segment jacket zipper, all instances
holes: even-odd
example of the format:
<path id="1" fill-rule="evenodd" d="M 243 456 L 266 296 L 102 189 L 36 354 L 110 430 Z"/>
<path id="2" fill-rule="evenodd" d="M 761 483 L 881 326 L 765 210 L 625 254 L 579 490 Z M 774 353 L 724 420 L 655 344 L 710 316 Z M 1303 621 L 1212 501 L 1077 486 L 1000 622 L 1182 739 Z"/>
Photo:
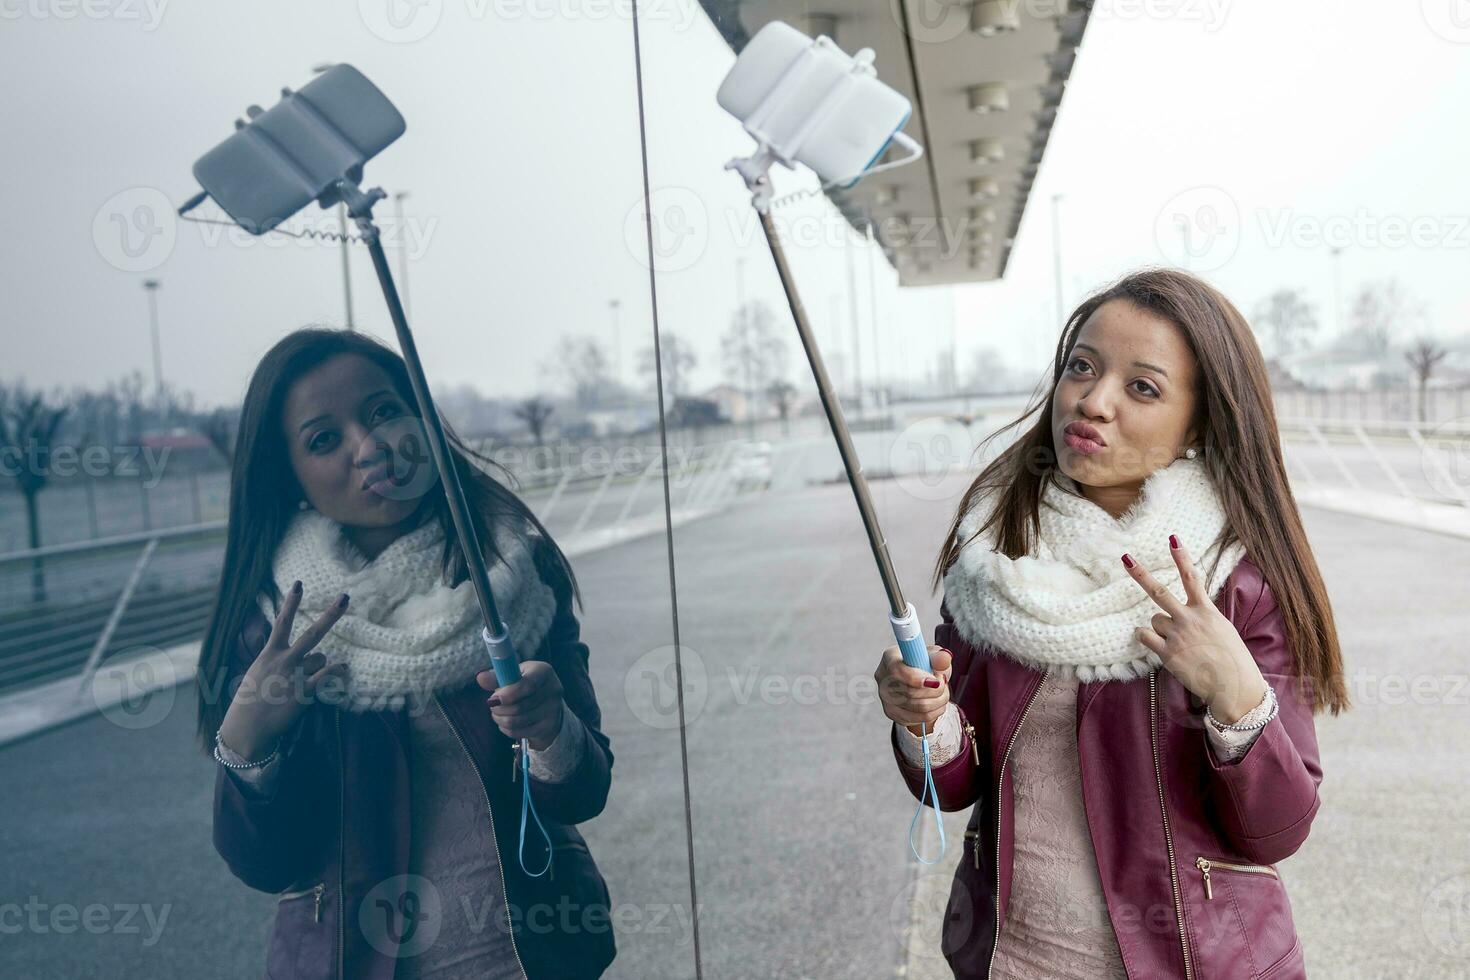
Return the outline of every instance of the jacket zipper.
<path id="1" fill-rule="evenodd" d="M 497 867 L 502 887 L 502 893 L 506 900 L 506 919 L 513 952 L 523 977 L 528 977 L 520 957 L 514 934 L 514 924 L 510 916 L 509 898 L 505 883 L 503 863 L 499 858 L 498 842 L 496 838 L 491 802 L 478 766 L 458 730 L 449 718 L 440 701 L 436 693 L 433 698 L 435 704 L 466 755 L 481 787 L 490 819 L 492 834 L 492 844 L 496 847 Z"/>
<path id="2" fill-rule="evenodd" d="M 1149 674 L 1150 730 L 1153 764 L 1163 823 L 1169 866 L 1171 889 L 1184 959 L 1186 980 L 1192 980 L 1193 973 L 1180 896 L 1179 886 L 1160 768 L 1157 735 L 1157 667 Z"/>
<path id="3" fill-rule="evenodd" d="M 975 729 L 968 719 L 963 722 L 963 730 L 969 735 L 972 746 L 972 751 L 976 766 L 978 767 L 980 763 L 980 759 L 978 751 L 978 744 L 975 733 Z"/>
<path id="4" fill-rule="evenodd" d="M 1009 737 L 1003 753 L 996 782 L 995 863 L 995 925 L 991 952 L 987 967 L 986 978 L 989 980 L 993 966 L 994 955 L 998 947 L 1000 924 L 1000 831 L 1002 786 L 1005 768 L 1010 752 L 1025 718 L 1045 681 L 1044 676 L 1033 689 L 1017 723 Z M 976 845 L 976 862 L 978 868 L 978 849 L 979 843 L 977 838 Z M 978 758 L 978 747 L 975 752 Z"/>
<path id="5" fill-rule="evenodd" d="M 325 887 L 324 883 L 318 883 L 311 887 L 295 891 L 282 892 L 278 897 L 278 903 L 308 895 L 314 895 L 314 907 L 313 922 L 320 922 L 322 899 Z"/>
<path id="6" fill-rule="evenodd" d="M 1196 867 L 1201 871 L 1207 901 L 1212 899 L 1211 870 L 1217 868 L 1238 872 L 1264 874 L 1273 877 L 1279 877 L 1274 869 L 1268 866 L 1252 864 L 1239 864 L 1198 856 L 1195 861 Z"/>
<path id="7" fill-rule="evenodd" d="M 975 868 L 980 869 L 979 856 L 980 836 L 978 830 L 967 829 L 964 837 L 972 842 L 971 848 L 973 852 Z M 963 723 L 963 729 L 970 737 L 973 755 L 977 769 L 980 763 L 975 729 L 967 718 Z"/>
<path id="8" fill-rule="evenodd" d="M 332 708 L 336 734 L 339 774 L 339 857 L 338 864 L 339 874 L 338 911 L 339 927 L 337 939 L 337 980 L 342 980 L 345 968 L 345 775 L 345 760 L 341 730 L 341 709 Z"/>

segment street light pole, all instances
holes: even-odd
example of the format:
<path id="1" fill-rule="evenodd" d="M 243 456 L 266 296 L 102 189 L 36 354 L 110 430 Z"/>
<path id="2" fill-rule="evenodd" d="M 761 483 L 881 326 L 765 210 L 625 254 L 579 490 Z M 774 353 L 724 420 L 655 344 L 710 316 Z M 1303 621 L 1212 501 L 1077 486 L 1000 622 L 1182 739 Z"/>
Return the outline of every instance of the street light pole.
<path id="1" fill-rule="evenodd" d="M 160 414 L 160 425 L 162 421 L 162 414 L 164 406 L 164 399 L 161 354 L 161 345 L 156 294 L 162 283 L 157 279 L 144 279 L 143 284 L 148 296 L 149 306 L 156 409 Z"/>
<path id="2" fill-rule="evenodd" d="M 873 231 L 873 224 L 870 217 L 866 226 L 870 312 L 870 324 L 872 333 L 873 357 L 875 362 L 874 379 L 875 401 L 881 410 L 884 403 L 881 393 L 881 380 L 883 365 L 880 353 L 880 334 L 879 330 L 875 263 L 874 254 L 877 244 Z"/>
<path id="3" fill-rule="evenodd" d="M 851 325 L 853 360 L 854 410 L 860 417 L 863 409 L 863 388 L 861 358 L 860 325 L 860 318 L 857 306 L 855 266 L 853 254 L 854 244 L 848 235 L 844 234 L 844 251 L 846 259 L 848 306 L 851 317 Z"/>
<path id="4" fill-rule="evenodd" d="M 346 325 L 348 330 L 355 330 L 352 300 L 349 257 L 350 253 L 350 246 L 348 224 L 345 205 L 339 201 L 338 206 L 338 214 L 342 229 L 342 248 L 341 253 L 345 303 Z"/>
<path id="5" fill-rule="evenodd" d="M 411 320 L 412 315 L 409 297 L 408 237 L 404 221 L 402 201 L 409 196 L 409 191 L 400 191 L 394 194 L 396 232 L 399 237 L 401 298 L 406 314 Z"/>
<path id="6" fill-rule="evenodd" d="M 1059 215 L 1058 205 L 1063 196 L 1062 194 L 1053 194 L 1051 198 L 1052 206 L 1052 230 L 1054 261 L 1054 283 L 1057 327 L 1060 328 L 1066 314 L 1064 305 Z"/>
<path id="7" fill-rule="evenodd" d="M 1341 294 L 1340 259 L 1343 248 L 1339 246 L 1330 248 L 1332 264 L 1334 307 L 1334 317 L 1337 334 L 1341 337 L 1344 327 Z"/>
<path id="8" fill-rule="evenodd" d="M 614 298 L 609 300 L 609 307 L 612 319 L 612 371 L 614 382 L 621 387 L 623 382 L 621 366 L 620 319 L 620 300 Z"/>

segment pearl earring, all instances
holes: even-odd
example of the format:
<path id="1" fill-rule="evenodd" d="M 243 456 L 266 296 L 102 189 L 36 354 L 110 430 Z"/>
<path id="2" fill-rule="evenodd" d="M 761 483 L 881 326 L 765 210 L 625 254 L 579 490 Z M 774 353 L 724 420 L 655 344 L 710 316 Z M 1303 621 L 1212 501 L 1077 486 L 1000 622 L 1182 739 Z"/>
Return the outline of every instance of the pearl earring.
<path id="1" fill-rule="evenodd" d="M 1192 459 L 1196 458 L 1197 454 L 1197 450 L 1193 447 L 1191 447 L 1186 450 L 1185 455 L 1184 453 L 1185 458 Z"/>
<path id="2" fill-rule="evenodd" d="M 298 510 L 303 511 L 309 509 L 309 504 L 307 500 L 303 498 L 299 501 L 298 506 Z"/>

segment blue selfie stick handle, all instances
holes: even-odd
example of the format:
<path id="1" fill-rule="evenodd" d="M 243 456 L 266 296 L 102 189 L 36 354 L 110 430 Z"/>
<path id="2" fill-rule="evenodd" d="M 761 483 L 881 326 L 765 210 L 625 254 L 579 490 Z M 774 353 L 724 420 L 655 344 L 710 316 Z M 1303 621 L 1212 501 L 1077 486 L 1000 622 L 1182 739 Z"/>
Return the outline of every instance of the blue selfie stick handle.
<path id="1" fill-rule="evenodd" d="M 539 877 L 550 869 L 554 850 L 549 835 L 536 810 L 532 799 L 529 764 L 530 748 L 527 739 L 520 739 L 516 763 L 522 788 L 522 800 L 518 855 L 523 870 L 529 877 Z M 482 628 L 482 639 L 489 653 L 492 667 L 497 679 L 498 686 L 508 686 L 521 680 L 518 658 L 507 631 L 497 636 L 492 635 L 488 628 Z M 547 861 L 539 871 L 533 872 L 526 867 L 524 854 L 528 815 L 536 824 L 546 841 Z"/>
<path id="2" fill-rule="evenodd" d="M 507 631 L 497 637 L 492 635 L 487 628 L 482 628 L 482 638 L 489 653 L 492 667 L 499 686 L 508 686 L 520 680 L 521 674 L 517 655 Z"/>
<path id="3" fill-rule="evenodd" d="M 926 642 L 913 603 L 908 603 L 905 617 L 897 618 L 890 613 L 889 619 L 903 659 L 907 665 L 932 673 L 931 665 Z"/>

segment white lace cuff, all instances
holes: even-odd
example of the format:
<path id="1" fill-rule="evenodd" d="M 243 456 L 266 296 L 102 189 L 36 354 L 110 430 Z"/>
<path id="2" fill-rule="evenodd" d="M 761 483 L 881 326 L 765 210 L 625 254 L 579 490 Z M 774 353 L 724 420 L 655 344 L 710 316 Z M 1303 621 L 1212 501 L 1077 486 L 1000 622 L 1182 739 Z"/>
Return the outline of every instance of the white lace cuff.
<path id="1" fill-rule="evenodd" d="M 1221 730 L 1212 723 L 1208 715 L 1204 720 L 1204 728 L 1212 750 L 1219 761 L 1229 762 L 1244 756 L 1266 725 L 1276 713 L 1277 704 L 1268 690 L 1258 705 L 1234 723 L 1248 730 Z"/>
<path id="2" fill-rule="evenodd" d="M 279 781 L 281 769 L 281 761 L 287 747 L 283 744 L 280 752 L 264 766 L 225 770 L 231 774 L 251 792 L 258 796 L 267 797 L 273 793 Z M 244 765 L 251 761 L 239 755 L 220 738 L 218 745 L 221 756 L 231 763 L 237 765 Z"/>
<path id="3" fill-rule="evenodd" d="M 929 734 L 931 766 L 936 767 L 952 760 L 961 751 L 963 736 L 958 709 L 952 701 L 947 706 Z M 895 723 L 899 748 L 910 765 L 916 768 L 923 768 L 923 740 L 911 732 L 906 726 Z"/>
<path id="4" fill-rule="evenodd" d="M 529 749 L 529 770 L 533 777 L 544 782 L 561 782 L 572 774 L 580 763 L 588 735 L 585 727 L 579 718 L 568 708 L 564 708 L 561 729 L 545 750 Z"/>

